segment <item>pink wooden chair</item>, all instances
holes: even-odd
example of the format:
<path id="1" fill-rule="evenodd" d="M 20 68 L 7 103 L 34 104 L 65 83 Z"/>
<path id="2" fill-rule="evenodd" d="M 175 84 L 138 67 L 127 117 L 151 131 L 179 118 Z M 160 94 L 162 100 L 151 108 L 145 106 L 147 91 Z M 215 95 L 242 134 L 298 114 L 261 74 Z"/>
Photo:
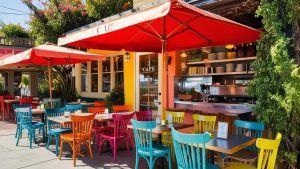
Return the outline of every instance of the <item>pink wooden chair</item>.
<path id="1" fill-rule="evenodd" d="M 139 121 L 152 121 L 152 110 L 146 110 L 148 111 L 144 111 L 136 112 L 136 119 Z"/>
<path id="2" fill-rule="evenodd" d="M 99 148 L 98 153 L 100 153 L 102 144 L 105 142 L 103 141 L 108 141 L 112 150 L 114 159 L 114 162 L 116 162 L 116 154 L 119 142 L 124 140 L 125 141 L 128 153 L 129 154 L 130 153 L 129 149 L 129 145 L 130 143 L 133 148 L 133 143 L 131 139 L 130 135 L 127 128 L 127 125 L 130 124 L 130 120 L 133 118 L 134 114 L 135 113 L 130 113 L 132 114 L 113 114 L 114 127 L 113 132 L 106 133 L 102 133 L 100 134 L 99 143 Z"/>

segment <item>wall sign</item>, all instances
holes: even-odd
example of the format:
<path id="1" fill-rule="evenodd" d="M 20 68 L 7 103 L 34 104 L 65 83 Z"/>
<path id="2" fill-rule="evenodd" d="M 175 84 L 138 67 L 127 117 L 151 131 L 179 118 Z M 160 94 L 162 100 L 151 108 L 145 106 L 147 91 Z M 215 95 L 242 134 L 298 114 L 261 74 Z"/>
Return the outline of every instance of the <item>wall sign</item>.
<path id="1" fill-rule="evenodd" d="M 228 138 L 228 122 L 220 122 L 219 120 L 218 125 L 217 134 L 217 138 L 226 139 Z"/>

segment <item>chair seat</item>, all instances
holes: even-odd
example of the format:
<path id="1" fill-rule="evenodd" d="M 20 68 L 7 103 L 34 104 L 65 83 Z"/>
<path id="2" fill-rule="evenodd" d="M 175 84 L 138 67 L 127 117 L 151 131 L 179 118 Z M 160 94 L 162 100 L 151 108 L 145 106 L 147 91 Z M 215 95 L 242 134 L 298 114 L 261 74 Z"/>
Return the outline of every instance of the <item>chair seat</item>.
<path id="1" fill-rule="evenodd" d="M 169 147 L 165 146 L 162 146 L 154 144 L 153 143 L 152 152 L 139 149 L 139 151 L 138 149 L 139 154 L 147 156 L 150 156 L 151 153 L 154 157 L 155 156 L 167 154 L 170 150 Z"/>
<path id="2" fill-rule="evenodd" d="M 237 162 L 233 162 L 224 166 L 226 167 L 223 169 L 256 169 L 256 167 L 243 163 Z"/>
<path id="3" fill-rule="evenodd" d="M 105 139 L 115 139 L 114 132 L 113 130 L 112 132 L 106 133 L 107 132 L 101 133 L 100 132 L 100 137 L 104 138 Z M 118 139 L 122 139 L 128 137 L 128 134 L 126 133 L 119 133 L 118 136 L 117 140 Z"/>
<path id="4" fill-rule="evenodd" d="M 220 167 L 216 165 L 210 163 L 206 163 L 206 169 L 220 169 Z M 179 169 L 183 169 L 185 168 L 179 167 Z M 241 167 L 241 169 L 242 169 L 242 168 Z"/>
<path id="5" fill-rule="evenodd" d="M 61 139 L 63 139 L 67 141 L 74 141 L 74 137 L 73 133 L 65 133 L 67 134 L 62 134 L 61 137 Z M 77 134 L 79 135 L 75 137 L 79 140 L 77 141 L 82 140 L 87 140 L 89 137 L 89 135 L 85 134 L 87 135 L 81 135 Z"/>
<path id="6" fill-rule="evenodd" d="M 60 134 L 66 132 L 70 132 L 73 130 L 70 128 L 56 128 L 54 129 L 50 129 L 50 133 L 53 134 Z"/>
<path id="7" fill-rule="evenodd" d="M 34 128 L 39 128 L 45 125 L 45 123 L 41 122 L 32 122 L 31 127 Z M 30 125 L 24 124 L 26 125 L 22 125 L 22 128 L 30 128 Z"/>
<path id="8" fill-rule="evenodd" d="M 238 152 L 231 155 L 226 156 L 225 158 L 228 158 L 240 161 L 247 162 L 255 162 L 258 157 L 257 153 L 255 153 L 251 151 L 243 149 L 244 150 L 238 151 Z"/>
<path id="9" fill-rule="evenodd" d="M 114 128 L 112 127 L 93 127 L 92 129 L 92 133 L 99 132 L 109 132 L 110 130 L 112 133 Z"/>

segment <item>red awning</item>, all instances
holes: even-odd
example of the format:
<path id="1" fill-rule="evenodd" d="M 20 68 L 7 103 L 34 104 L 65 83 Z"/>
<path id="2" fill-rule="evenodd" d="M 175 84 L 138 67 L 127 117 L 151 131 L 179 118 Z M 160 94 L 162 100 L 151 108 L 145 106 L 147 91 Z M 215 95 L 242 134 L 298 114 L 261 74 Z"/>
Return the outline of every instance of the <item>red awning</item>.
<path id="1" fill-rule="evenodd" d="M 58 40 L 58 45 L 66 45 L 97 49 L 110 50 L 119 50 L 123 49 L 129 51 L 161 52 L 162 46 L 162 41 L 167 41 L 166 51 L 171 51 L 185 49 L 189 49 L 202 47 L 253 42 L 257 40 L 260 35 L 260 31 L 238 23 L 188 4 L 180 0 L 170 0 L 137 12 L 132 13 L 128 15 L 119 17 L 114 16 L 109 18 L 103 19 L 104 22 L 100 21 L 84 27 L 88 28 L 82 28 L 66 34 Z"/>

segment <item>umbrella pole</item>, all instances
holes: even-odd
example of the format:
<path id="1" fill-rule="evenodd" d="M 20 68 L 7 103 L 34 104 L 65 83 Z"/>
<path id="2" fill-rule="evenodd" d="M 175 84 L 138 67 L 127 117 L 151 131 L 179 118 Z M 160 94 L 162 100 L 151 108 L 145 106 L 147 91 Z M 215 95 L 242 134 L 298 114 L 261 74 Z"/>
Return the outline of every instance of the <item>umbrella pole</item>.
<path id="1" fill-rule="evenodd" d="M 50 61 L 48 61 L 48 73 L 49 83 L 50 97 L 50 107 L 53 108 L 52 97 L 52 76 L 51 78 L 52 67 L 50 63 Z"/>
<path id="2" fill-rule="evenodd" d="M 167 48 L 166 31 L 166 19 L 167 18 L 163 17 L 163 38 L 161 39 L 162 43 L 162 68 L 161 81 L 162 85 L 160 95 L 161 93 L 161 102 L 160 109 L 159 111 L 162 118 L 164 118 L 164 110 L 165 108 L 168 109 L 168 61 Z"/>

